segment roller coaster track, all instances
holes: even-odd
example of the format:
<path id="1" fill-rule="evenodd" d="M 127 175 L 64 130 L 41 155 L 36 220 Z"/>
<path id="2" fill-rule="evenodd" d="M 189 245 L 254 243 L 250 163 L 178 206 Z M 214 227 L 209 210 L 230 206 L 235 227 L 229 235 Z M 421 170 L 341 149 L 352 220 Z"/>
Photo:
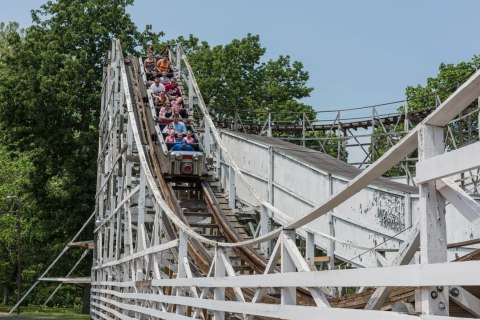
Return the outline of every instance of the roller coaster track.
<path id="1" fill-rule="evenodd" d="M 476 155 L 479 151 L 478 143 L 444 154 L 437 128 L 443 127 L 480 95 L 480 71 L 475 74 L 451 96 L 383 156 L 334 194 L 302 216 L 287 222 L 279 228 L 272 230 L 262 229 L 259 235 L 247 233 L 232 205 L 236 199 L 231 186 L 227 195 L 220 179 L 222 164 L 228 164 L 230 185 L 235 181 L 243 187 L 259 205 L 262 225 L 268 215 L 290 216 L 263 198 L 234 160 L 234 155 L 226 147 L 204 103 L 187 57 L 179 46 L 176 50 L 175 69 L 179 77 L 187 75 L 184 81 L 188 86 L 188 107 L 192 109 L 195 96 L 203 118 L 201 122 L 201 142 L 208 158 L 208 173 L 202 179 L 168 179 L 163 174 L 168 157 L 161 142 L 154 138 L 157 131 L 152 114 L 152 100 L 141 77 L 141 61 L 134 57 L 123 58 L 119 41 L 114 39 L 105 69 L 101 109 L 96 208 L 95 248 L 92 272 L 91 317 L 95 319 L 234 319 L 270 318 L 293 319 L 412 319 L 416 316 L 378 310 L 388 302 L 401 300 L 405 288 L 419 288 L 418 300 L 413 299 L 421 319 L 441 319 L 449 314 L 449 299 L 469 311 L 468 315 L 478 315 L 478 307 L 470 305 L 479 298 L 460 286 L 479 286 L 478 261 L 468 261 L 446 264 L 445 221 L 437 212 L 443 204 L 437 193 L 460 208 L 466 219 L 477 224 L 480 216 L 479 205 L 446 177 L 479 166 L 478 158 L 462 161 L 451 160 L 466 153 Z M 367 186 L 417 147 L 420 152 L 419 172 L 425 172 L 420 177 L 420 222 L 412 228 L 395 255 L 389 262 L 392 268 L 375 268 L 317 271 L 306 261 L 298 247 L 296 231 L 326 214 Z M 327 295 L 333 287 L 372 287 L 363 303 L 353 304 Z M 429 170 L 436 162 L 449 163 L 441 176 Z M 409 263 L 419 246 L 423 264 L 402 266 Z M 260 251 L 260 245 L 274 241 L 272 251 Z M 356 310 L 342 307 L 374 309 Z M 451 286 L 457 291 L 449 291 L 446 286 Z"/>

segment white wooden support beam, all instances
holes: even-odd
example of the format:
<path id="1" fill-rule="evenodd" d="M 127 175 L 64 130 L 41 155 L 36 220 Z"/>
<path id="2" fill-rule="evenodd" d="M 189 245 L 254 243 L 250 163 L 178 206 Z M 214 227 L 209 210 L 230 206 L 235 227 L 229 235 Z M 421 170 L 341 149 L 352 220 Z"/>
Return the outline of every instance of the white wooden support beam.
<path id="1" fill-rule="evenodd" d="M 222 166 L 222 152 L 220 148 L 217 148 L 216 153 L 216 157 L 215 155 L 216 160 L 214 176 L 217 181 L 219 181 L 221 176 Z"/>
<path id="2" fill-rule="evenodd" d="M 275 269 L 276 265 L 277 262 L 281 255 L 281 251 L 280 247 L 282 246 L 282 242 L 280 237 L 277 241 L 266 266 L 264 271 L 264 275 L 266 274 L 273 273 Z M 257 288 L 253 297 L 251 301 L 252 304 L 254 304 L 261 300 L 265 292 L 265 288 L 261 287 L 262 288 Z M 247 315 L 245 319 L 246 320 L 251 320 L 252 316 Z"/>
<path id="3" fill-rule="evenodd" d="M 328 256 L 330 256 L 330 260 L 328 264 L 328 268 L 331 270 L 334 269 L 335 265 L 335 241 L 332 239 L 330 239 L 327 251 Z M 327 214 L 328 228 L 329 232 L 329 236 L 334 237 L 335 237 L 335 231 L 334 220 L 333 215 L 331 210 Z M 326 187 L 328 194 L 329 197 L 333 195 L 333 179 L 331 173 L 329 173 L 326 177 L 326 182 L 327 186 Z"/>
<path id="4" fill-rule="evenodd" d="M 404 198 L 405 218 L 405 227 L 407 228 L 411 226 L 412 226 L 413 221 L 412 220 L 412 205 L 411 194 L 409 193 L 404 193 Z"/>
<path id="5" fill-rule="evenodd" d="M 206 277 L 208 278 L 211 277 L 214 271 L 214 268 L 215 262 L 213 261 L 210 267 Z M 204 299 L 207 295 L 209 292 L 209 288 L 205 288 L 201 290 L 200 299 Z M 193 319 L 197 319 L 200 313 L 201 313 L 201 309 L 199 308 L 197 308 L 194 312 L 192 316 Z M 202 313 L 202 318 L 205 318 L 203 314 Z"/>
<path id="6" fill-rule="evenodd" d="M 306 247 L 305 256 L 306 260 L 310 262 L 312 264 L 314 264 L 315 253 L 315 249 L 314 234 L 310 232 L 307 231 L 306 234 Z"/>
<path id="7" fill-rule="evenodd" d="M 389 264 L 389 266 L 393 266 L 404 265 L 409 264 L 414 256 L 416 251 L 420 244 L 420 227 L 417 223 L 413 228 L 406 239 L 401 245 L 397 254 L 393 260 Z M 378 287 L 375 291 L 370 298 L 368 302 L 365 307 L 365 310 L 379 310 L 386 300 L 390 294 L 394 287 Z M 384 257 L 385 262 L 381 261 L 384 263 L 388 263 Z M 377 251 L 377 255 L 381 255 Z"/>
<path id="8" fill-rule="evenodd" d="M 377 263 L 377 265 L 380 267 L 385 267 L 390 266 L 390 262 L 386 259 L 384 255 L 377 251 L 375 252 Z"/>
<path id="9" fill-rule="evenodd" d="M 268 152 L 268 164 L 267 181 L 268 199 L 268 203 L 274 207 L 274 180 L 275 176 L 274 165 L 274 159 L 275 155 L 273 147 L 269 147 Z M 262 206 L 262 211 L 260 217 L 260 227 L 261 235 L 268 234 L 271 230 L 271 218 L 272 214 L 269 208 Z M 263 253 L 268 257 L 272 249 L 272 245 L 271 241 L 262 242 L 260 246 Z"/>
<path id="10" fill-rule="evenodd" d="M 269 210 L 266 206 L 261 206 L 260 221 L 260 234 L 263 235 L 269 233 L 271 230 L 271 219 L 269 214 Z M 265 241 L 260 244 L 261 251 L 268 257 L 271 253 L 271 241 L 270 240 L 266 241 Z"/>
<path id="11" fill-rule="evenodd" d="M 193 87 L 192 78 L 191 76 L 188 76 L 188 108 L 189 108 L 188 112 L 190 117 L 193 117 L 194 108 L 193 107 L 193 103 L 194 91 Z"/>
<path id="12" fill-rule="evenodd" d="M 420 206 L 420 235 L 421 265 L 444 262 L 447 262 L 447 242 L 445 212 L 445 201 L 442 195 L 437 192 L 435 182 L 427 182 L 419 185 Z M 421 124 L 418 139 L 419 146 L 418 149 L 420 161 L 439 155 L 444 152 L 443 131 L 442 127 Z M 421 313 L 427 315 L 438 315 L 449 316 L 449 310 L 448 289 L 440 291 L 435 287 L 425 287 L 421 289 Z"/>
<path id="13" fill-rule="evenodd" d="M 187 278 L 192 278 L 194 277 L 191 270 L 189 260 L 188 262 L 188 258 L 185 258 L 184 261 L 184 266 L 186 273 Z M 195 319 L 200 315 L 202 319 L 205 319 L 204 314 L 202 313 L 200 308 L 195 308 L 194 315 L 192 318 Z M 193 297 L 196 298 L 200 298 L 199 294 L 198 296 L 197 288 L 194 286 L 190 286 L 190 293 L 191 291 Z"/>
<path id="14" fill-rule="evenodd" d="M 192 278 L 194 277 L 190 267 L 190 264 L 188 260 L 188 257 L 184 257 L 183 261 L 183 265 L 185 272 L 186 278 Z M 198 291 L 197 293 L 197 288 L 194 286 L 190 286 L 190 290 L 193 296 L 197 298 L 199 298 Z"/>
<path id="15" fill-rule="evenodd" d="M 138 220 L 137 225 L 138 229 L 137 234 L 137 246 L 139 245 L 139 241 L 143 243 L 146 235 L 144 232 L 145 231 L 142 227 L 145 222 L 145 203 L 147 179 L 145 176 L 145 171 L 140 166 L 140 189 L 138 192 Z M 145 246 L 140 249 L 141 250 L 145 249 Z"/>
<path id="16" fill-rule="evenodd" d="M 186 272 L 184 263 L 183 263 L 185 259 L 188 259 L 187 253 L 188 247 L 188 238 L 186 234 L 181 230 L 179 234 L 179 238 L 178 257 L 177 278 L 186 278 Z M 185 315 L 185 307 L 182 305 L 176 305 L 176 314 L 181 315 Z M 182 287 L 176 287 L 176 296 L 185 296 L 185 289 Z"/>
<path id="17" fill-rule="evenodd" d="M 292 236 L 290 232 L 284 232 L 283 237 L 283 247 L 286 251 L 288 253 L 289 257 L 296 267 L 299 272 L 310 272 L 311 270 L 299 251 Z M 316 287 L 307 287 L 311 294 L 317 306 L 322 307 L 330 307 L 329 303 L 321 289 Z M 283 262 L 284 256 L 282 256 L 282 264 Z M 295 237 L 295 233 L 293 233 L 293 237 Z"/>
<path id="18" fill-rule="evenodd" d="M 463 309 L 467 311 L 476 317 L 480 319 L 480 300 L 475 296 L 463 288 L 456 286 L 450 288 L 449 293 L 450 291 L 450 298 L 455 302 Z"/>
<path id="19" fill-rule="evenodd" d="M 457 262 L 430 264 L 426 265 L 415 264 L 400 266 L 394 266 L 386 268 L 366 268 L 302 272 L 279 273 L 256 275 L 244 275 L 233 278 L 227 277 L 210 278 L 176 279 L 151 279 L 152 287 L 179 286 L 193 286 L 209 288 L 247 287 L 253 288 L 286 287 L 307 287 L 311 286 L 320 287 L 332 286 L 359 287 L 364 286 L 369 287 L 398 286 L 414 287 L 447 286 L 480 286 L 480 273 L 476 271 L 480 268 L 480 261 L 467 261 L 463 262 Z M 113 285 L 119 287 L 132 287 L 135 283 L 131 281 L 126 283 L 118 282 L 108 282 L 101 280 L 91 284 L 100 285 Z"/>
<path id="20" fill-rule="evenodd" d="M 181 62 L 181 57 L 182 53 L 180 48 L 180 44 L 178 43 L 177 42 L 176 55 L 176 68 L 178 73 L 181 74 L 180 70 Z"/>
<path id="21" fill-rule="evenodd" d="M 359 310 L 344 308 L 318 308 L 309 306 L 291 305 L 261 304 L 255 304 L 233 301 L 228 301 L 202 300 L 189 297 L 162 296 L 151 294 L 140 294 L 124 293 L 111 290 L 97 289 L 91 290 L 96 294 L 111 294 L 113 299 L 107 299 L 100 297 L 97 299 L 104 301 L 107 306 L 111 303 L 113 305 L 119 305 L 122 309 L 126 309 L 132 311 L 139 311 L 139 313 L 162 319 L 181 320 L 189 318 L 184 317 L 180 318 L 159 311 L 153 308 L 140 307 L 132 304 L 118 302 L 118 300 L 123 301 L 127 301 L 132 299 L 177 304 L 183 304 L 198 308 L 203 308 L 207 307 L 211 310 L 218 310 L 235 313 L 247 313 L 261 317 L 265 317 L 279 319 L 304 320 L 309 319 L 344 320 L 352 320 L 350 319 L 362 320 L 446 320 L 445 317 L 435 316 L 423 316 L 419 317 L 387 311 L 379 311 Z M 471 318 L 448 318 L 454 320 L 473 319 Z"/>
<path id="22" fill-rule="evenodd" d="M 419 161 L 416 166 L 417 170 L 417 174 L 415 180 L 416 184 L 419 184 L 449 176 L 476 168 L 480 166 L 480 141 L 467 146 L 423 160 Z"/>
<path id="23" fill-rule="evenodd" d="M 235 203 L 236 199 L 236 195 L 235 176 L 235 172 L 232 166 L 230 166 L 229 169 L 229 193 L 228 198 L 229 206 L 233 213 L 235 213 L 236 207 Z"/>
<path id="24" fill-rule="evenodd" d="M 214 265 L 214 271 L 215 277 L 225 277 L 226 273 L 225 267 L 222 260 L 221 255 L 219 252 L 220 249 L 217 247 L 215 248 Z M 225 300 L 225 288 L 220 287 L 216 287 L 215 289 L 214 287 L 214 300 L 217 301 L 221 301 Z M 216 320 L 225 320 L 225 313 L 224 311 L 220 311 L 216 310 L 218 311 L 214 311 L 214 315 L 213 319 Z"/>
<path id="25" fill-rule="evenodd" d="M 295 263 L 289 253 L 287 241 L 285 235 L 295 238 L 295 230 L 282 230 L 281 242 L 282 242 L 280 250 L 281 250 L 281 272 L 286 273 L 295 272 L 296 268 Z M 296 287 L 281 287 L 281 305 L 296 305 Z"/>
<path id="26" fill-rule="evenodd" d="M 205 117 L 204 122 L 204 150 L 206 154 L 206 155 L 208 158 L 211 154 L 211 143 L 212 139 L 211 128 L 209 127 L 209 123 Z"/>
<path id="27" fill-rule="evenodd" d="M 219 249 L 218 253 L 219 252 L 225 268 L 227 276 L 231 277 L 235 277 L 236 275 L 234 270 L 229 259 L 228 258 L 225 254 L 223 249 Z M 234 292 L 237 300 L 245 302 L 245 299 L 242 290 L 238 287 L 233 287 Z"/>
<path id="28" fill-rule="evenodd" d="M 476 225 L 480 225 L 480 204 L 469 196 L 468 194 L 453 181 L 447 178 L 443 178 L 436 181 L 436 185 L 437 189 L 442 195 L 448 201 L 468 220 L 472 223 Z"/>

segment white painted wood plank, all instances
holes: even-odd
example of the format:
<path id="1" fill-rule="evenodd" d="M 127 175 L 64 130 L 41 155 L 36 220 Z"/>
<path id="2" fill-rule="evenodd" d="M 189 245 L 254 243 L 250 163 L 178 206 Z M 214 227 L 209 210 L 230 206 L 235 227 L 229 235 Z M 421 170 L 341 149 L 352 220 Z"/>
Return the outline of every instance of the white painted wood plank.
<path id="1" fill-rule="evenodd" d="M 113 266 L 118 265 L 125 262 L 144 257 L 144 256 L 155 253 L 170 249 L 175 247 L 178 246 L 178 239 L 176 239 L 166 243 L 156 246 L 151 247 L 147 249 L 125 257 L 121 259 L 115 261 L 107 262 L 99 266 L 96 266 L 91 269 L 96 270 L 100 269 Z"/>
<path id="2" fill-rule="evenodd" d="M 303 272 L 292 272 L 283 274 L 279 273 L 259 275 L 240 275 L 233 278 L 227 277 L 219 277 L 184 279 L 151 279 L 151 286 L 177 286 L 220 287 L 249 287 L 257 288 L 280 287 L 284 286 L 291 287 L 326 287 L 330 286 L 359 287 L 365 286 L 370 287 L 397 286 L 415 287 L 428 286 L 445 286 L 449 285 L 466 286 L 473 286 L 480 285 L 480 275 L 478 271 L 480 267 L 480 261 L 467 261 L 461 262 L 442 263 L 423 265 L 410 265 L 381 268 L 370 268 Z M 98 281 L 91 284 L 125 287 L 135 286 L 133 282 L 118 282 Z"/>
<path id="3" fill-rule="evenodd" d="M 474 315 L 476 317 L 480 318 L 480 299 L 479 299 L 463 288 L 459 287 L 455 287 L 456 290 L 458 290 L 458 295 L 454 294 L 452 294 L 452 290 L 450 290 L 450 298 L 457 303 L 460 307 Z"/>
<path id="4" fill-rule="evenodd" d="M 437 317 L 433 316 L 427 317 L 419 317 L 395 313 L 396 312 L 362 310 L 338 308 L 321 308 L 309 306 L 289 305 L 259 304 L 254 304 L 246 302 L 205 300 L 188 297 L 164 296 L 160 296 L 152 294 L 140 294 L 122 293 L 110 290 L 101 290 L 93 289 L 94 293 L 110 294 L 118 298 L 127 299 L 145 300 L 175 304 L 180 304 L 187 305 L 198 308 L 206 308 L 210 310 L 217 310 L 243 314 L 243 313 L 280 319 L 304 320 L 309 319 L 342 320 L 412 320 L 417 319 L 440 320 L 447 319 L 444 317 Z M 156 310 L 148 308 L 135 307 L 143 312 L 151 310 L 151 315 L 157 316 Z M 127 308 L 134 310 L 134 306 L 128 304 Z M 113 300 L 109 300 L 116 304 L 120 304 Z M 164 316 L 164 319 L 171 319 Z M 454 318 L 448 318 L 453 320 Z"/>
<path id="5" fill-rule="evenodd" d="M 472 223 L 476 225 L 480 225 L 480 204 L 469 196 L 468 194 L 453 181 L 450 179 L 444 178 L 436 181 L 436 186 L 438 191 L 468 220 Z"/>
<path id="6" fill-rule="evenodd" d="M 117 307 L 123 310 L 128 310 L 140 313 L 141 314 L 149 315 L 161 318 L 161 319 L 184 320 L 191 320 L 191 318 L 186 316 L 178 315 L 173 313 L 165 312 L 151 308 L 143 307 L 116 301 L 115 300 L 102 297 L 95 297 L 100 301 L 104 302 L 108 305 L 112 305 Z M 104 290 L 104 292 L 114 296 L 118 296 L 111 290 Z M 102 309 L 109 309 L 109 307 L 105 305 L 102 305 Z M 137 295 L 135 294 L 125 294 L 131 296 Z"/>
<path id="7" fill-rule="evenodd" d="M 415 181 L 417 185 L 423 183 L 449 176 L 476 168 L 480 166 L 480 141 L 467 146 L 445 153 L 420 161 L 416 165 L 416 176 Z"/>
<path id="8" fill-rule="evenodd" d="M 386 267 L 390 266 L 390 262 L 379 252 L 377 250 L 375 253 L 377 261 L 377 262 L 379 265 L 379 267 Z"/>

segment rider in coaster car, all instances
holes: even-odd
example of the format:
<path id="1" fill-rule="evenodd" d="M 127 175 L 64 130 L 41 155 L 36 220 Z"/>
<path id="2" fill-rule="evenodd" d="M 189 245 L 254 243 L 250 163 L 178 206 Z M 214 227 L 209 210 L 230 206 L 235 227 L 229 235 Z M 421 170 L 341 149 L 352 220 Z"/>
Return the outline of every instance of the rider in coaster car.
<path id="1" fill-rule="evenodd" d="M 192 146 L 188 145 L 186 141 L 185 140 L 181 140 L 183 141 L 179 144 L 175 144 L 172 148 L 171 151 L 193 151 L 193 150 Z"/>

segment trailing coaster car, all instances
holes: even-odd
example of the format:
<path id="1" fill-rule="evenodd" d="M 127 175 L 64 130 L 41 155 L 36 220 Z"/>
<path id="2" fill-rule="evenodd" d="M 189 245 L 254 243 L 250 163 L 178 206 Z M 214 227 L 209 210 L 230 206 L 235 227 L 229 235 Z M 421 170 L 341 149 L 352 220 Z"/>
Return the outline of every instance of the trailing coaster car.
<path id="1" fill-rule="evenodd" d="M 201 176 L 203 173 L 205 160 L 203 152 L 193 151 L 169 151 L 169 168 L 170 174 L 176 176 L 180 175 L 189 176 Z"/>
<path id="2" fill-rule="evenodd" d="M 193 151 L 173 150 L 171 149 L 178 143 L 165 143 L 168 151 L 167 158 L 168 156 L 168 170 L 165 174 L 173 176 L 200 177 L 203 175 L 205 167 L 205 155 L 200 144 L 198 143 L 193 143 L 187 144 L 193 148 Z M 163 119 L 160 124 L 161 133 L 171 120 L 170 119 Z M 198 140 L 195 133 L 188 120 L 185 120 L 186 128 L 193 132 L 193 136 L 197 142 Z M 163 133 L 161 139 L 165 142 L 166 133 Z"/>

